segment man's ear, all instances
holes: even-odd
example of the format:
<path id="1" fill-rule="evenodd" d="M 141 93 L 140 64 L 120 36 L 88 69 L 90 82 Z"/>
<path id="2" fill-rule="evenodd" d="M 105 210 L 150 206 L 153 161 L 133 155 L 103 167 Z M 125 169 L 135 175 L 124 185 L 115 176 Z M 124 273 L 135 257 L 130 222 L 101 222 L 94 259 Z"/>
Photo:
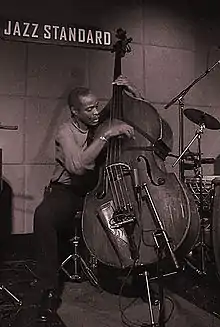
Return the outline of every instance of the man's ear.
<path id="1" fill-rule="evenodd" d="M 71 115 L 73 116 L 77 116 L 78 112 L 73 106 L 70 107 Z"/>

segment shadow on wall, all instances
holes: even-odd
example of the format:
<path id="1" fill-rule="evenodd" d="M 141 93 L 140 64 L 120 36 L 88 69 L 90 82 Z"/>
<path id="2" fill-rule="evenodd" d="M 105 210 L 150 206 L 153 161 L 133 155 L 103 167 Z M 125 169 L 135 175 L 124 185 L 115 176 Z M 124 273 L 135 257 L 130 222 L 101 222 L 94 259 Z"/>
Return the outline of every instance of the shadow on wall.
<path id="1" fill-rule="evenodd" d="M 7 181 L 3 179 L 2 182 L 2 189 L 0 193 L 0 261 L 4 259 L 4 255 L 5 251 L 4 250 L 7 243 L 11 234 L 12 228 L 12 202 L 13 194 L 11 186 L 9 185 Z"/>

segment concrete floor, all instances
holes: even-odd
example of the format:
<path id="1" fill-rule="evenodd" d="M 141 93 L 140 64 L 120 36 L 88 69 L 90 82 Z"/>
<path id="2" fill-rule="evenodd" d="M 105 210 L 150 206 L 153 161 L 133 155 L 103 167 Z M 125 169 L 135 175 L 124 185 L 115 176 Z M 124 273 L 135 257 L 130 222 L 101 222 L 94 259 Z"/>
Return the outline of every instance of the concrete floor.
<path id="1" fill-rule="evenodd" d="M 150 326 L 149 304 L 138 298 L 134 298 L 122 297 L 120 300 L 124 309 L 124 316 L 122 321 L 122 317 L 119 305 L 119 296 L 105 291 L 100 291 L 96 289 L 87 282 L 84 282 L 80 284 L 70 282 L 66 282 L 62 298 L 62 304 L 58 311 L 58 313 L 64 323 L 68 327 L 112 327 L 131 326 L 135 327 L 140 326 Z M 193 304 L 179 296 L 169 291 L 165 291 L 165 320 L 168 320 L 164 326 L 169 327 L 220 327 L 220 320 L 214 315 L 207 312 L 199 308 Z M 156 323 L 158 320 L 158 306 L 154 306 L 153 310 Z"/>
<path id="2" fill-rule="evenodd" d="M 149 327 L 153 326 L 164 327 L 220 327 L 220 312 L 219 299 L 216 295 L 218 293 L 219 284 L 215 284 L 216 294 L 211 288 L 209 283 L 205 286 L 199 283 L 198 277 L 191 281 L 184 271 L 182 276 L 171 277 L 171 288 L 168 282 L 164 289 L 164 305 L 165 311 L 164 318 L 165 324 L 158 325 L 153 325 L 150 317 L 150 313 L 144 285 L 139 286 L 139 290 L 136 294 L 132 291 L 131 293 L 125 291 L 121 297 L 118 292 L 109 291 L 104 288 L 98 288 L 94 286 L 87 280 L 78 283 L 70 281 L 65 281 L 62 296 L 62 303 L 57 313 L 58 315 L 52 318 L 48 324 L 36 323 L 36 316 L 37 308 L 29 307 L 24 305 L 20 308 L 12 304 L 11 299 L 7 298 L 11 305 L 4 312 L 3 308 L 6 303 L 6 296 L 0 291 L 0 311 L 1 327 L 75 327 L 119 327 L 123 326 L 136 327 Z M 1 282 L 20 298 L 22 299 L 27 291 L 33 278 L 32 274 L 28 271 L 29 263 L 21 262 L 19 265 L 12 263 L 3 270 Z M 159 305 L 153 305 L 154 322 L 158 322 L 159 312 Z M 141 286 L 144 289 L 139 293 Z M 21 315 L 16 313 L 19 311 L 23 314 Z"/>
<path id="3" fill-rule="evenodd" d="M 144 284 L 139 284 L 139 291 L 126 292 L 120 297 L 118 292 L 114 288 L 115 284 L 111 274 L 106 280 L 112 282 L 111 288 L 103 287 L 99 289 L 90 284 L 88 280 L 78 283 L 66 280 L 62 294 L 62 303 L 58 311 L 58 315 L 51 320 L 49 324 L 35 323 L 35 318 L 36 308 L 26 308 L 23 306 L 19 308 L 13 305 L 11 299 L 8 299 L 4 292 L 0 292 L 0 327 L 7 327 L 77 327 L 119 327 L 123 326 L 136 327 L 151 327 L 148 302 L 144 299 L 143 294 L 146 295 L 146 291 L 144 291 Z M 219 281 L 216 277 L 215 269 L 215 265 L 211 262 L 208 268 L 209 276 L 200 277 L 189 268 L 174 276 L 169 277 L 165 284 L 164 290 L 165 298 L 164 302 L 165 312 L 165 324 L 157 327 L 220 327 L 220 292 Z M 33 251 L 29 237 L 14 237 L 9 244 L 11 248 L 6 251 L 6 261 L 2 262 L 0 269 L 1 282 L 15 294 L 22 299 L 30 286 L 30 283 L 33 279 L 34 262 L 32 256 Z M 157 323 L 158 320 L 159 306 L 153 306 L 154 318 Z M 19 310 L 24 313 L 22 322 L 16 314 Z"/>

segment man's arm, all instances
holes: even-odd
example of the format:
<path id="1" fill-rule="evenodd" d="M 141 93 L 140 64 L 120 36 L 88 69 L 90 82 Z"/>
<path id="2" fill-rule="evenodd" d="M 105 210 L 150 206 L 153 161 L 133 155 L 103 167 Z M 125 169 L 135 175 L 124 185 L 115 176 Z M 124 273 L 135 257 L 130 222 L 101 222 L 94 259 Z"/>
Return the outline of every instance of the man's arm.
<path id="1" fill-rule="evenodd" d="M 99 137 L 92 142 L 91 145 L 84 150 L 78 146 L 74 140 L 71 132 L 67 126 L 65 129 L 61 129 L 58 134 L 57 139 L 58 144 L 62 149 L 64 156 L 64 165 L 68 172 L 72 174 L 82 175 L 87 171 L 85 170 L 90 170 L 94 168 L 95 164 L 95 160 L 96 158 L 104 147 L 107 141 L 107 139 Z"/>
<path id="2" fill-rule="evenodd" d="M 134 135 L 134 131 L 133 127 L 123 122 L 118 122 L 109 126 L 108 126 L 103 130 L 101 135 L 98 135 L 88 147 L 84 149 L 80 148 L 74 140 L 72 133 L 68 126 L 60 130 L 58 134 L 57 141 L 61 147 L 64 155 L 64 164 L 69 173 L 73 173 L 79 175 L 83 175 L 86 171 L 94 168 L 95 164 L 95 160 L 98 156 L 110 138 L 115 136 L 124 135 L 131 139 Z"/>

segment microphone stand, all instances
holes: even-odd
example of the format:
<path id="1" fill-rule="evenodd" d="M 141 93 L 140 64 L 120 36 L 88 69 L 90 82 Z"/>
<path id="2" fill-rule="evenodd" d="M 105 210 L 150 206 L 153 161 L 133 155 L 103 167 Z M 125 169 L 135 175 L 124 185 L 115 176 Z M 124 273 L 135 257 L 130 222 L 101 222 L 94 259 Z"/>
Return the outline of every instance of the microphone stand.
<path id="1" fill-rule="evenodd" d="M 184 122 L 183 118 L 184 118 L 183 114 L 184 108 L 184 98 L 191 88 L 207 75 L 219 64 L 220 64 L 220 60 L 216 62 L 209 68 L 203 73 L 194 80 L 184 89 L 167 104 L 163 108 L 167 109 L 172 105 L 178 101 L 179 105 L 179 154 L 180 158 L 179 169 L 179 174 L 180 180 L 184 180 L 184 164 L 182 157 L 184 138 Z"/>
<path id="2" fill-rule="evenodd" d="M 146 284 L 149 303 L 149 309 L 151 321 L 151 327 L 165 327 L 165 307 L 164 298 L 163 279 L 164 275 L 161 268 L 164 252 L 171 261 L 175 269 L 175 273 L 179 271 L 180 266 L 175 253 L 172 246 L 171 239 L 168 234 L 161 219 L 147 184 L 146 182 L 142 184 L 139 184 L 138 188 L 141 195 L 142 200 L 145 201 L 152 215 L 152 218 L 155 226 L 155 230 L 153 233 L 153 237 L 157 254 L 158 262 L 157 270 L 158 274 L 156 278 L 158 281 L 159 293 L 158 291 L 159 299 L 159 312 L 158 325 L 155 321 L 152 306 L 151 298 L 149 288 L 149 284 L 148 273 L 145 269 L 144 275 Z M 140 162 L 142 158 L 146 165 L 147 169 L 147 173 L 151 180 L 150 173 L 148 170 L 148 165 L 149 165 L 147 157 L 143 155 L 139 155 L 136 161 Z M 163 185 L 165 181 L 161 180 L 157 185 L 158 186 Z M 144 323 L 142 326 L 146 326 Z"/>

